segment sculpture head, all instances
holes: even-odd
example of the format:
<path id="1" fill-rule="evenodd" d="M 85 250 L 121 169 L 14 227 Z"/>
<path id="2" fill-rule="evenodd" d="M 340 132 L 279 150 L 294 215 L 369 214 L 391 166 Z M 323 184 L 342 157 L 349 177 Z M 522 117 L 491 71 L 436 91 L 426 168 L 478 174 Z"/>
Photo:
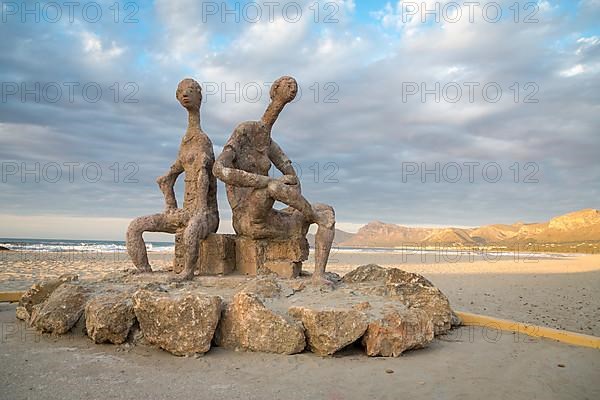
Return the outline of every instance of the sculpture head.
<path id="1" fill-rule="evenodd" d="M 186 78 L 181 81 L 178 85 L 176 93 L 176 97 L 180 103 L 183 107 L 190 111 L 197 110 L 199 109 L 201 104 L 202 98 L 202 90 L 200 84 L 195 80 L 190 78 Z"/>
<path id="2" fill-rule="evenodd" d="M 273 102 L 279 102 L 283 104 L 287 104 L 295 99 L 298 89 L 297 82 L 293 77 L 287 76 L 283 76 L 274 81 L 270 89 L 270 97 Z"/>

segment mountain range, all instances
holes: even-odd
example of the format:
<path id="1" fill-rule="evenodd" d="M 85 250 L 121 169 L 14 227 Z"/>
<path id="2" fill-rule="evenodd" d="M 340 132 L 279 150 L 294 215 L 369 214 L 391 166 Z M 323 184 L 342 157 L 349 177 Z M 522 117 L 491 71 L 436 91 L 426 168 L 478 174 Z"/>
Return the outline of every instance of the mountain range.
<path id="1" fill-rule="evenodd" d="M 335 241 L 338 246 L 367 247 L 395 247 L 415 245 L 474 246 L 496 245 L 509 247 L 524 243 L 536 243 L 540 244 L 551 243 L 571 243 L 600 241 L 600 211 L 596 209 L 584 209 L 553 218 L 546 222 L 531 223 L 517 222 L 513 224 L 495 224 L 472 228 L 456 228 L 452 227 L 436 228 L 427 228 L 409 227 L 376 221 L 367 224 L 360 228 L 356 234 L 336 230 L 336 237 Z M 313 244 L 315 238 L 311 236 L 308 240 Z"/>

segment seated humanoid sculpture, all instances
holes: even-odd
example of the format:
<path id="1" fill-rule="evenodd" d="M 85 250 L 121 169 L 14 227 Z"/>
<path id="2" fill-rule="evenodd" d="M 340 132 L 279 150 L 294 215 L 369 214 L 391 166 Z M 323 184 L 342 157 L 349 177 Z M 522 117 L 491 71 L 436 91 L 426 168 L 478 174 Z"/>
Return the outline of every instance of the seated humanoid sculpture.
<path id="1" fill-rule="evenodd" d="M 200 250 L 199 243 L 211 233 L 215 233 L 219 225 L 219 218 L 216 194 L 217 190 L 216 179 L 212 172 L 215 158 L 211 141 L 200 127 L 200 108 L 202 97 L 200 84 L 191 79 L 184 79 L 179 84 L 175 96 L 188 113 L 188 128 L 182 140 L 177 158 L 167 173 L 156 180 L 165 198 L 166 208 L 163 213 L 140 217 L 132 221 L 128 228 L 126 242 L 128 252 L 134 264 L 140 272 L 152 272 L 144 241 L 142 236 L 143 232 L 158 232 L 175 233 L 181 229 L 185 229 L 183 237 L 185 250 L 184 268 L 181 274 L 181 279 L 189 279 L 193 277 Z M 180 173 L 185 173 L 184 208 L 178 208 L 174 190 L 174 185 Z"/>
<path id="2" fill-rule="evenodd" d="M 293 77 L 284 76 L 274 82 L 270 91 L 271 101 L 261 120 L 244 122 L 238 125 L 225 145 L 222 153 L 216 161 L 213 170 L 215 175 L 226 184 L 227 196 L 233 213 L 233 226 L 237 234 L 254 239 L 282 239 L 306 236 L 310 224 L 316 223 L 318 227 L 315 242 L 315 271 L 312 278 L 318 283 L 327 283 L 324 273 L 334 237 L 335 215 L 332 207 L 324 204 L 311 204 L 302 196 L 299 181 L 291 162 L 276 142 L 271 139 L 272 127 L 284 106 L 293 100 L 297 93 L 297 84 Z M 283 174 L 282 178 L 274 179 L 268 176 L 272 162 Z M 280 201 L 290 207 L 282 210 L 273 209 L 274 201 Z"/>

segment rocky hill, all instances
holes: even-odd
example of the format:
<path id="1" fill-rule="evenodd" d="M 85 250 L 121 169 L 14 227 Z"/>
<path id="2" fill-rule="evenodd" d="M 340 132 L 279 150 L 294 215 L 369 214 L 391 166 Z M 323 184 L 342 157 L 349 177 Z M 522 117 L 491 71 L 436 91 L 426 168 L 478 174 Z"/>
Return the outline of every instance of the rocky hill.
<path id="1" fill-rule="evenodd" d="M 585 209 L 553 218 L 549 222 L 533 223 L 518 222 L 510 225 L 502 224 L 486 225 L 481 227 L 468 229 L 458 228 L 416 228 L 384 223 L 379 221 L 371 222 L 364 226 L 354 235 L 343 232 L 349 239 L 343 240 L 341 235 L 336 237 L 336 242 L 344 246 L 371 247 L 394 247 L 405 246 L 414 244 L 463 246 L 484 245 L 502 245 L 509 246 L 520 243 L 572 243 L 588 241 L 600 241 L 600 211 L 596 209 Z"/>

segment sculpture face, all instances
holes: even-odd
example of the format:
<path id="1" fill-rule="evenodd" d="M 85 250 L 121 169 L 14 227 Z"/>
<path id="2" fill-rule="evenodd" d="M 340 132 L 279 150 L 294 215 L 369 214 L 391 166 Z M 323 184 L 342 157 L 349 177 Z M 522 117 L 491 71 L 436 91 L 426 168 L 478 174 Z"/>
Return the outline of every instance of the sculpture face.
<path id="1" fill-rule="evenodd" d="M 273 84 L 270 90 L 270 94 L 271 100 L 280 102 L 284 103 L 288 103 L 292 101 L 296 96 L 298 89 L 296 80 L 292 77 L 287 76 L 283 76 L 276 80 Z"/>
<path id="2" fill-rule="evenodd" d="M 199 110 L 202 99 L 202 93 L 200 85 L 195 80 L 187 78 L 181 81 L 178 86 L 176 93 L 176 97 L 180 103 L 183 107 L 189 110 Z"/>

